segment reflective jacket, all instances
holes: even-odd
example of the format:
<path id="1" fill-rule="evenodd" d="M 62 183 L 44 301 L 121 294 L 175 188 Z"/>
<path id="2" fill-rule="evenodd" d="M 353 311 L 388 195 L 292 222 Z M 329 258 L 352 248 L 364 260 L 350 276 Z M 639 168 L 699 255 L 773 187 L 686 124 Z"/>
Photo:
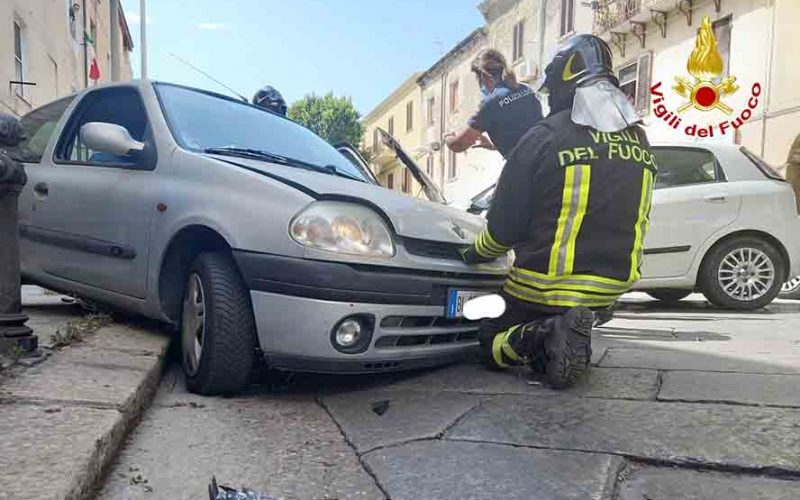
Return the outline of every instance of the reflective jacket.
<path id="1" fill-rule="evenodd" d="M 656 164 L 644 131 L 636 125 L 618 133 L 605 133 L 572 123 L 569 109 L 547 117 L 532 128 L 512 151 L 500 177 L 485 229 L 463 255 L 467 262 L 478 262 L 499 257 L 513 248 L 516 259 L 503 288 L 505 292 L 521 300 L 543 306 L 560 307 L 604 307 L 610 305 L 639 279 L 644 237 L 648 227 Z"/>

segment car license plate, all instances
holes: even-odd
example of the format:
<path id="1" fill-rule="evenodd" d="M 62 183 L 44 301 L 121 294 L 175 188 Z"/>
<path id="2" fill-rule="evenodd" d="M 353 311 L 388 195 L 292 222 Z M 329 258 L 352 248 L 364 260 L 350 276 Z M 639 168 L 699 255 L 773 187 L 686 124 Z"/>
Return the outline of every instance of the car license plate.
<path id="1" fill-rule="evenodd" d="M 456 318 L 463 317 L 463 308 L 465 303 L 475 298 L 492 293 L 487 291 L 450 289 L 448 292 L 447 309 L 447 317 L 452 318 Z"/>

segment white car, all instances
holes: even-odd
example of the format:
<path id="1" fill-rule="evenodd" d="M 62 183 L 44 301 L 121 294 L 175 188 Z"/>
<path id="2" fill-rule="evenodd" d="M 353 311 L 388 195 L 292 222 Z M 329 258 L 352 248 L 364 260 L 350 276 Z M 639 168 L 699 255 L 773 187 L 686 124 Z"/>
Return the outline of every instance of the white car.
<path id="1" fill-rule="evenodd" d="M 784 294 L 800 285 L 789 276 L 800 276 L 800 222 L 792 189 L 774 170 L 756 155 L 741 146 L 713 143 L 660 143 L 651 147 L 658 161 L 658 172 L 653 199 L 650 229 L 646 237 L 642 279 L 635 287 L 662 301 L 677 301 L 695 291 L 701 291 L 714 305 L 736 309 L 757 309 L 769 304 L 784 289 Z M 479 213 L 488 209 L 494 189 L 493 185 L 472 199 L 471 213 Z"/>

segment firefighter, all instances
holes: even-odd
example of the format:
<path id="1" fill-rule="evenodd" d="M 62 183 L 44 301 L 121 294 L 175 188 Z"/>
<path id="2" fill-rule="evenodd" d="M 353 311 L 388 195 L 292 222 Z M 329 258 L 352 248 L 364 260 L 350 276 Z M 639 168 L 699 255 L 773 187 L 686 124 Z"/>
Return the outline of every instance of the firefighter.
<path id="1" fill-rule="evenodd" d="M 477 54 L 471 65 L 471 69 L 478 79 L 482 100 L 480 107 L 474 116 L 469 119 L 467 127 L 458 134 L 450 133 L 445 136 L 446 145 L 456 153 L 462 152 L 471 147 L 482 147 L 500 152 L 505 159 L 519 140 L 542 116 L 541 105 L 532 88 L 518 82 L 514 73 L 508 66 L 504 57 L 498 50 L 486 49 Z"/>
<path id="2" fill-rule="evenodd" d="M 281 94 L 273 86 L 265 86 L 255 94 L 252 100 L 252 104 L 280 115 L 286 116 L 287 110 L 287 106 Z"/>
<path id="3" fill-rule="evenodd" d="M 563 44 L 545 70 L 541 91 L 547 95 L 551 113 L 525 134 L 512 152 L 501 175 L 485 228 L 462 254 L 467 263 L 480 263 L 500 257 L 513 248 L 516 258 L 500 293 L 508 306 L 501 317 L 483 322 L 480 336 L 482 357 L 491 368 L 499 369 L 525 363 L 544 375 L 544 382 L 557 389 L 573 385 L 589 367 L 593 310 L 609 307 L 639 279 L 644 237 L 647 230 L 656 164 L 638 116 L 621 90 L 612 70 L 611 50 L 603 40 L 591 35 L 578 35 Z"/>

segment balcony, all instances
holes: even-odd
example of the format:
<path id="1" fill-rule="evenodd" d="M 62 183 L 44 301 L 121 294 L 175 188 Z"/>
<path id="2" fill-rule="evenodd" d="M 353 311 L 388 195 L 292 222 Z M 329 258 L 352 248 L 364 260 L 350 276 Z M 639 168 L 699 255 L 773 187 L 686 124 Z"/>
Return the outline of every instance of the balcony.
<path id="1" fill-rule="evenodd" d="M 593 7 L 594 12 L 593 27 L 594 34 L 611 41 L 620 51 L 624 57 L 626 39 L 629 34 L 633 36 L 639 41 L 642 48 L 646 48 L 646 40 L 648 23 L 653 22 L 657 27 L 663 39 L 667 37 L 667 20 L 670 14 L 675 13 L 684 16 L 688 25 L 692 25 L 692 14 L 695 4 L 701 0 L 594 0 Z M 721 0 L 713 0 L 717 13 L 721 8 Z"/>

